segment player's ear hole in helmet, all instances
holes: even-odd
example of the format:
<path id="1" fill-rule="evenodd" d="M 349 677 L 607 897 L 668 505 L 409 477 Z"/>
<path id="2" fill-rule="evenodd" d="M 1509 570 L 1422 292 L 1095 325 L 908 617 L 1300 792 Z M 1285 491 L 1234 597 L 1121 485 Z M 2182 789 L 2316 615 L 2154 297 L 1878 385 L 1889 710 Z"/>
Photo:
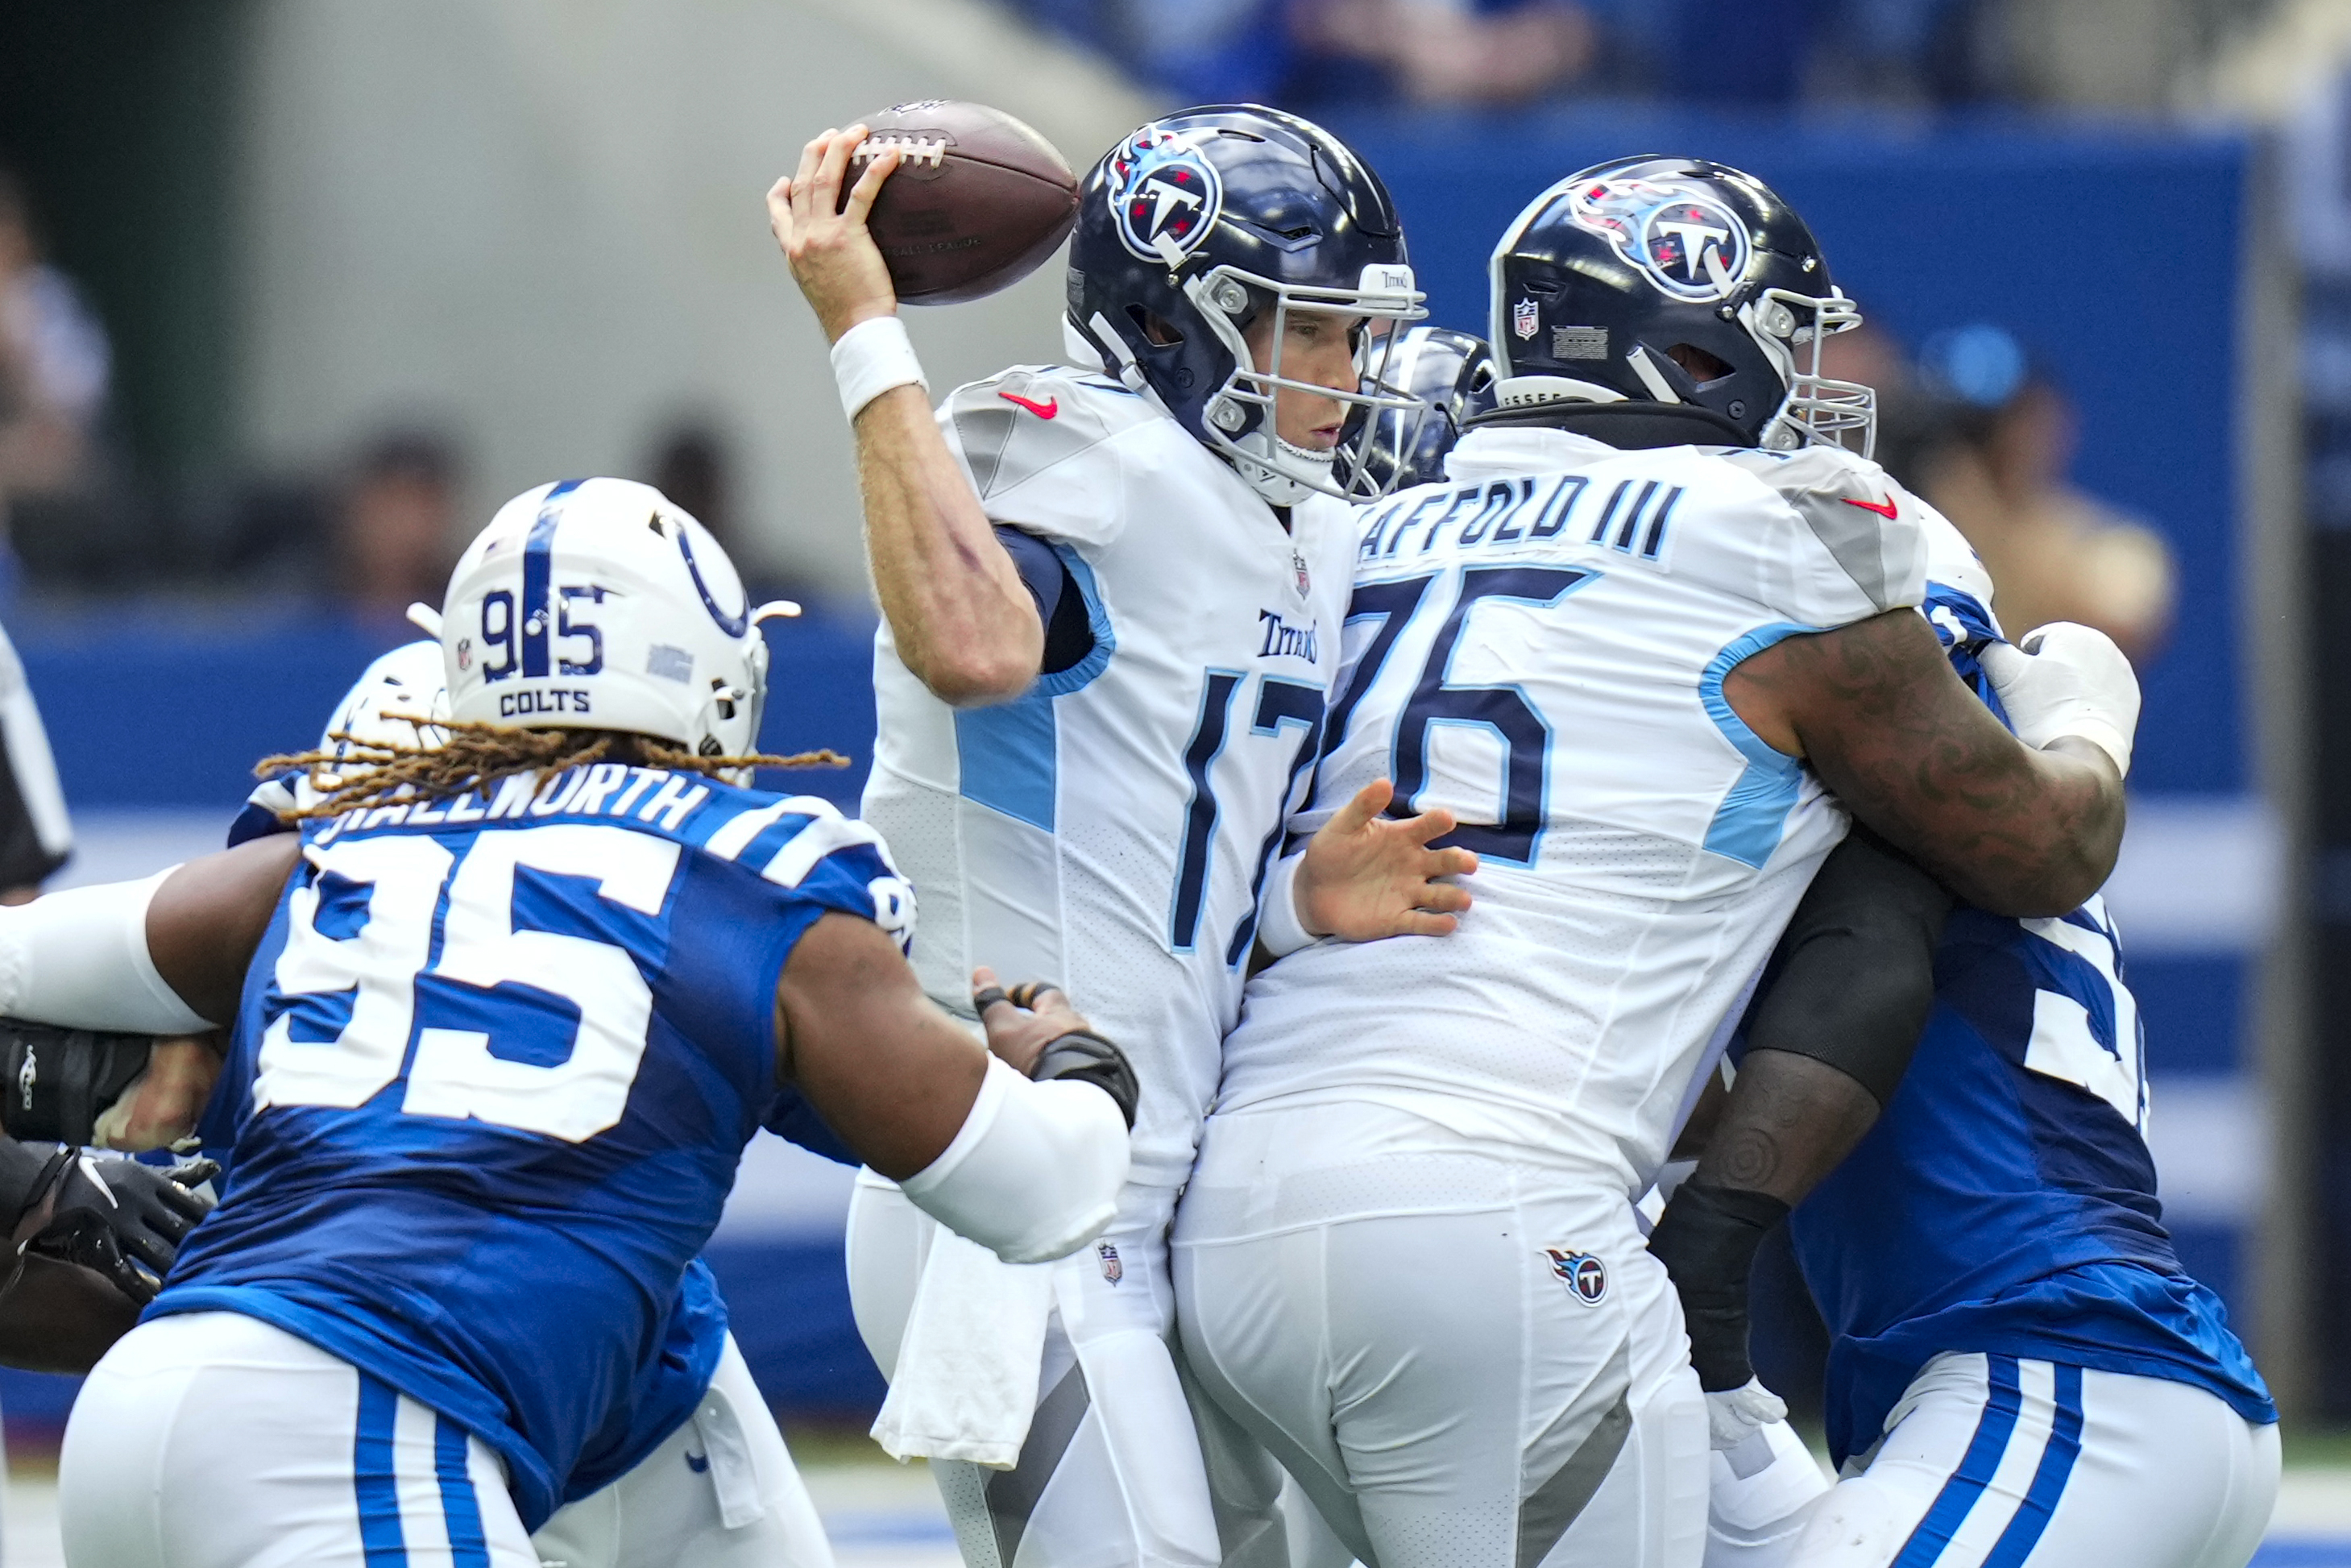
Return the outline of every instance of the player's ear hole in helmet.
<path id="1" fill-rule="evenodd" d="M 1157 402 L 1272 505 L 1292 505 L 1315 493 L 1365 499 L 1378 493 L 1364 465 L 1337 464 L 1336 454 L 1285 441 L 1276 426 L 1280 393 L 1326 398 L 1348 411 L 1411 406 L 1387 382 L 1384 357 L 1394 335 L 1362 330 L 1364 322 L 1407 323 L 1426 315 L 1391 199 L 1375 174 L 1340 140 L 1301 118 L 1255 105 L 1192 109 L 1138 129 L 1103 157 L 1083 183 L 1068 275 L 1065 331 L 1071 354 Z M 1350 319 L 1354 375 L 1317 381 L 1300 377 L 1290 340 L 1292 317 L 1310 312 Z M 1261 363 L 1250 336 L 1265 342 Z"/>
<path id="2" fill-rule="evenodd" d="M 1860 325 L 1859 309 L 1834 284 L 1816 240 L 1800 215 L 1760 179 L 1731 167 L 1698 159 L 1641 156 L 1599 164 L 1556 183 L 1530 203 L 1496 245 L 1490 265 L 1492 343 L 1503 365 L 1496 419 L 1531 410 L 1635 404 L 1650 417 L 1667 410 L 1688 431 L 1713 430 L 1715 440 L 1783 450 L 1813 442 L 1875 448 L 1876 406 L 1873 389 L 1821 372 L 1825 339 Z"/>

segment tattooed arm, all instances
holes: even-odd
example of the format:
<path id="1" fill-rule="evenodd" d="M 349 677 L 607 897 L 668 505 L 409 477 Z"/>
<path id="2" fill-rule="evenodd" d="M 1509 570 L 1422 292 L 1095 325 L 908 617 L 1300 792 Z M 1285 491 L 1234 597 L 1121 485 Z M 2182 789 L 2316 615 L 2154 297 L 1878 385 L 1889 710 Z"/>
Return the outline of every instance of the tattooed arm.
<path id="1" fill-rule="evenodd" d="M 2068 737 L 2035 750 L 2011 736 L 1953 674 L 1931 630 L 1916 612 L 1905 608 L 1824 633 L 1791 637 L 1738 664 L 1724 682 L 1724 699 L 1762 740 L 1785 754 L 1803 758 L 1856 816 L 1919 862 L 1962 898 L 1993 914 L 2056 916 L 2075 908 L 2102 884 L 2115 865 L 2125 817 L 2121 779 L 2110 757 L 2089 742 Z"/>
<path id="2" fill-rule="evenodd" d="M 1825 861 L 1777 947 L 1748 1024 L 1749 1049 L 1690 1179 L 1674 1195 L 1650 1241 L 1681 1296 L 1694 1364 L 1708 1392 L 1736 1389 L 1749 1381 L 1748 1306 L 1752 1259 L 1763 1240 L 1866 1135 L 1900 1083 L 1933 1003 L 1934 956 L 1951 898 L 1929 875 L 1861 828 Z"/>

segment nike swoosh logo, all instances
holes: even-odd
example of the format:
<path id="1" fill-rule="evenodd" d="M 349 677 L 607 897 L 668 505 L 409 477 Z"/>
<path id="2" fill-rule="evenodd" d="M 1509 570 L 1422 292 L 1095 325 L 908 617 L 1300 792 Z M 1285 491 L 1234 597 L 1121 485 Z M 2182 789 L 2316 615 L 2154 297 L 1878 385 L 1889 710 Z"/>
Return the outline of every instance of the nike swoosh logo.
<path id="1" fill-rule="evenodd" d="M 1897 516 L 1897 504 L 1890 498 L 1882 503 L 1847 497 L 1844 499 L 1845 504 L 1874 512 L 1890 520 Z"/>
<path id="2" fill-rule="evenodd" d="M 1009 392 L 999 392 L 999 397 L 1022 408 L 1042 419 L 1050 420 L 1058 415 L 1058 396 L 1042 402 L 1036 402 Z"/>
<path id="3" fill-rule="evenodd" d="M 706 1455 L 697 1455 L 688 1452 L 684 1457 L 686 1464 L 693 1472 L 699 1474 L 707 1472 L 710 1467 L 710 1460 Z"/>

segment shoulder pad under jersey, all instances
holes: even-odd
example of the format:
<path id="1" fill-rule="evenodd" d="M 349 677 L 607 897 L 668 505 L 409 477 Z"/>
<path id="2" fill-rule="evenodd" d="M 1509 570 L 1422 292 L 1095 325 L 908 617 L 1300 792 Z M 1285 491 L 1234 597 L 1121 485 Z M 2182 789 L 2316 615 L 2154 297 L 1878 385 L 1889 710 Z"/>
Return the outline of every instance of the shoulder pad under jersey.
<path id="1" fill-rule="evenodd" d="M 1921 601 L 1926 574 L 1927 544 L 1921 520 L 1928 509 L 1872 462 L 1836 446 L 1811 445 L 1789 453 L 1729 448 L 1718 455 L 1771 487 L 1789 505 L 1859 591 L 1880 611 Z"/>
<path id="2" fill-rule="evenodd" d="M 1019 367 L 952 392 L 939 411 L 940 423 L 991 519 L 1059 537 L 1090 538 L 1095 531 L 1084 520 L 1117 508 L 1114 460 L 1101 450 L 1124 431 L 1164 417 L 1155 406 L 1102 375 L 1058 367 Z M 1105 469 L 1084 458 L 1100 453 L 1113 466 Z"/>

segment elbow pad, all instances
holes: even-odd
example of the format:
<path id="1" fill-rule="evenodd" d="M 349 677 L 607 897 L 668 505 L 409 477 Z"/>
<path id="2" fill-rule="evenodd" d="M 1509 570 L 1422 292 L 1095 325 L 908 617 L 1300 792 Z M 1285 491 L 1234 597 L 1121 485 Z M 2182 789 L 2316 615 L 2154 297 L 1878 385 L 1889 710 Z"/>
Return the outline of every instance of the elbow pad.
<path id="1" fill-rule="evenodd" d="M 0 1123 L 8 1137 L 83 1147 L 105 1144 L 100 1123 L 147 1071 L 155 1040 L 151 1034 L 87 1031 L 0 1018 Z"/>
<path id="2" fill-rule="evenodd" d="M 910 1201 L 949 1228 L 1015 1264 L 1048 1261 L 1065 1256 L 1100 1234 L 1113 1218 L 1129 1167 L 1129 1135 L 1119 1108 L 1107 1092 L 1083 1081 L 1032 1082 L 993 1055 L 962 1130 L 933 1163 L 899 1185 Z"/>
<path id="3" fill-rule="evenodd" d="M 144 920 L 155 893 L 173 867 L 141 882 L 108 883 L 55 893 L 21 906 L 0 907 L 0 1016 L 86 1030 L 178 1036 L 209 1030 L 214 1022 L 195 1014 L 160 976 L 150 954 Z"/>

